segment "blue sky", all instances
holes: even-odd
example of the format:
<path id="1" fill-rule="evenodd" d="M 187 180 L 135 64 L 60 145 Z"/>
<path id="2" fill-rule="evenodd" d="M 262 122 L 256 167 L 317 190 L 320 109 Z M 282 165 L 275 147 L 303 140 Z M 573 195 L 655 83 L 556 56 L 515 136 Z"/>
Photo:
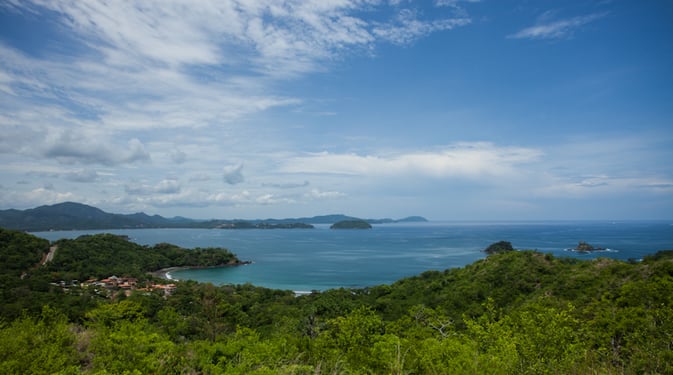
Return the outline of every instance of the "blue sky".
<path id="1" fill-rule="evenodd" d="M 422 215 L 434 220 L 673 219 L 673 3 L 669 1 L 349 0 L 142 1 L 8 0 L 0 1 L 0 208 L 26 208 L 72 200 L 120 213 L 138 212 L 198 218 L 275 218 L 340 213 L 363 217 L 395 217 Z"/>

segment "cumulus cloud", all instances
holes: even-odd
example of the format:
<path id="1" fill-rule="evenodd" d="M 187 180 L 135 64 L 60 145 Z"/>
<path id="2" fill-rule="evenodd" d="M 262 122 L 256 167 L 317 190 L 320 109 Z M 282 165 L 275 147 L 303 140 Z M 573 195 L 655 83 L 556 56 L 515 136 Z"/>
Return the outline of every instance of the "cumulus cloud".
<path id="1" fill-rule="evenodd" d="M 608 13 L 597 13 L 556 20 L 550 19 L 552 14 L 548 12 L 542 15 L 535 26 L 528 27 L 508 36 L 508 38 L 517 39 L 562 39 L 572 36 L 574 32 L 583 26 L 598 19 L 605 17 Z"/>
<path id="2" fill-rule="evenodd" d="M 51 140 L 47 141 L 46 149 L 44 151 L 44 156 L 55 159 L 64 164 L 72 164 L 76 163 L 112 165 L 142 161 L 148 161 L 151 157 L 146 151 L 142 142 L 135 138 L 129 140 L 125 146 L 121 146 L 107 143 L 95 138 L 89 137 L 82 133 L 76 133 L 67 129 Z"/>
<path id="3" fill-rule="evenodd" d="M 500 147 L 485 143 L 460 143 L 435 151 L 420 151 L 388 155 L 366 155 L 321 153 L 297 157 L 289 160 L 280 170 L 291 173 L 326 174 L 335 174 L 373 176 L 407 176 L 420 175 L 437 178 L 448 177 L 466 177 L 501 176 L 514 172 L 517 165 L 531 162 L 536 160 L 542 155 L 541 151 L 535 149 L 515 147 Z"/>
<path id="4" fill-rule="evenodd" d="M 235 165 L 231 165 L 223 167 L 223 178 L 226 183 L 230 185 L 235 185 L 244 182 L 244 176 L 242 172 L 243 168 L 243 164 L 239 164 Z"/>

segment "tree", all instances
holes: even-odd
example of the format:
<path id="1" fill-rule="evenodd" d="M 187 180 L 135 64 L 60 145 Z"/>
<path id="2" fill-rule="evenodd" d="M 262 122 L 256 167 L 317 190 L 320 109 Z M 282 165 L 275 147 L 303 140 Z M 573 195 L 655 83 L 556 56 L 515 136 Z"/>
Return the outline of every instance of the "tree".
<path id="1" fill-rule="evenodd" d="M 67 369 L 74 369 L 78 367 L 80 357 L 75 348 L 76 337 L 67 321 L 65 316 L 45 305 L 40 317 L 36 319 L 28 316 L 24 316 L 7 325 L 0 325 L 0 374 L 26 374 L 53 373 Z"/>

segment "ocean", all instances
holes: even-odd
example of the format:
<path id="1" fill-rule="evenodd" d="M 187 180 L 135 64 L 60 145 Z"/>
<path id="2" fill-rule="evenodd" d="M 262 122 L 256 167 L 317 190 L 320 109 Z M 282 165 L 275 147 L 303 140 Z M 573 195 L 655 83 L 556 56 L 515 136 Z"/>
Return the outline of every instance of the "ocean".
<path id="1" fill-rule="evenodd" d="M 110 233 L 128 235 L 132 241 L 144 245 L 166 242 L 189 248 L 202 247 L 224 247 L 236 254 L 242 260 L 252 261 L 252 264 L 236 267 L 172 271 L 170 277 L 177 279 L 188 279 L 220 285 L 250 283 L 257 286 L 301 292 L 339 288 L 357 288 L 391 283 L 402 278 L 419 274 L 425 271 L 462 267 L 486 256 L 482 250 L 492 243 L 502 240 L 511 242 L 516 249 L 532 249 L 562 257 L 589 259 L 600 257 L 637 260 L 661 250 L 673 250 L 673 223 L 664 221 L 556 221 L 552 222 L 442 222 L 386 224 L 376 225 L 370 230 L 332 230 L 326 225 L 316 225 L 316 229 L 149 229 L 37 232 L 33 234 L 53 241 L 62 238 L 75 238 L 83 234 Z M 606 250 L 587 253 L 569 251 L 582 241 Z"/>

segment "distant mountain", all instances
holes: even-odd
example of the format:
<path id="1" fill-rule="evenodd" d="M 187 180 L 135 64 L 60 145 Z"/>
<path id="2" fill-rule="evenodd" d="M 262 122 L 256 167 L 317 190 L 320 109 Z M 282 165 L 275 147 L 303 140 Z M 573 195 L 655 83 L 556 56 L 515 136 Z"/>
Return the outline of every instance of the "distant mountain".
<path id="1" fill-rule="evenodd" d="M 111 229 L 146 228 L 209 228 L 226 227 L 226 224 L 248 222 L 256 226 L 260 224 L 273 225 L 287 225 L 292 224 L 297 228 L 299 223 L 309 224 L 332 224 L 340 221 L 357 220 L 364 220 L 354 217 L 340 214 L 298 218 L 254 220 L 214 220 L 203 221 L 181 217 L 165 218 L 159 215 L 151 216 L 141 212 L 132 214 L 118 214 L 108 213 L 94 207 L 74 202 L 65 202 L 57 204 L 41 206 L 33 209 L 21 210 L 12 209 L 6 210 L 0 210 L 0 227 L 17 230 L 30 231 L 70 230 Z M 426 222 L 425 218 L 418 216 L 413 216 L 397 220 L 389 219 L 363 219 L 369 224 L 380 224 L 404 222 Z"/>
<path id="2" fill-rule="evenodd" d="M 388 218 L 380 219 L 363 219 L 351 216 L 340 214 L 334 214 L 330 215 L 325 215 L 309 217 L 278 219 L 254 220 L 252 222 L 279 223 L 290 223 L 299 222 L 311 224 L 333 224 L 342 221 L 353 221 L 360 220 L 365 221 L 371 224 L 386 224 L 391 223 L 414 222 L 428 222 L 426 218 L 419 216 L 412 216 L 400 219 L 392 219 Z"/>
<path id="3" fill-rule="evenodd" d="M 65 230 L 88 229 L 113 229 L 159 227 L 175 227 L 184 222 L 178 219 L 168 219 L 157 215 L 151 216 L 141 213 L 127 215 L 107 213 L 97 208 L 83 204 L 72 202 L 65 202 L 53 205 L 47 205 L 21 211 L 13 209 L 7 210 L 0 210 L 0 227 L 10 229 L 30 231 Z"/>
<path id="4" fill-rule="evenodd" d="M 418 222 L 427 222 L 429 221 L 425 218 L 421 216 L 411 216 L 396 220 L 394 219 L 388 219 L 390 218 L 382 219 L 368 219 L 364 220 L 371 224 L 379 224 L 396 223 L 400 223 L 407 222 L 405 223 Z"/>

